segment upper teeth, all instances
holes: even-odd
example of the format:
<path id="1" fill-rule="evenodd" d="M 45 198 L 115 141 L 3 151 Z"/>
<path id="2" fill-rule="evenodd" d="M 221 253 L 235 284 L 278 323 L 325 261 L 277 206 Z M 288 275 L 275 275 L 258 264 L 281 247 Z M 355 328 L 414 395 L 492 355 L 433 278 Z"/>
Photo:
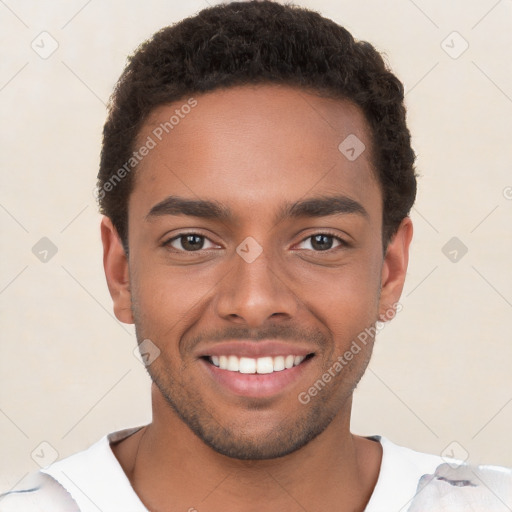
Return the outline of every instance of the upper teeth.
<path id="1" fill-rule="evenodd" d="M 266 374 L 291 368 L 298 365 L 304 360 L 306 356 L 296 356 L 292 355 L 271 357 L 250 358 L 246 357 L 238 357 L 234 355 L 211 356 L 210 360 L 213 364 L 221 369 L 236 372 L 247 374 Z"/>

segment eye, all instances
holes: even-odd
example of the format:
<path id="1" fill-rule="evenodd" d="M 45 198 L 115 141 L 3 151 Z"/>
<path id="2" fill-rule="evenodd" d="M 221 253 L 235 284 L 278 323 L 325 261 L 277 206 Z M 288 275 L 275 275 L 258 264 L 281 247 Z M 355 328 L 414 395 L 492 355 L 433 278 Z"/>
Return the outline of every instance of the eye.
<path id="1" fill-rule="evenodd" d="M 163 245 L 167 247 L 171 247 L 178 250 L 178 251 L 191 252 L 218 247 L 218 246 L 209 240 L 206 236 L 196 233 L 182 233 L 166 241 Z M 208 242 L 211 246 L 205 246 Z"/>
<path id="2" fill-rule="evenodd" d="M 317 252 L 322 251 L 327 251 L 336 247 L 341 246 L 349 246 L 344 240 L 339 237 L 332 235 L 328 233 L 317 233 L 319 234 L 312 235 L 304 239 L 299 245 L 306 244 L 306 247 L 301 247 L 304 249 L 312 250 Z M 338 245 L 334 245 L 335 242 Z"/>

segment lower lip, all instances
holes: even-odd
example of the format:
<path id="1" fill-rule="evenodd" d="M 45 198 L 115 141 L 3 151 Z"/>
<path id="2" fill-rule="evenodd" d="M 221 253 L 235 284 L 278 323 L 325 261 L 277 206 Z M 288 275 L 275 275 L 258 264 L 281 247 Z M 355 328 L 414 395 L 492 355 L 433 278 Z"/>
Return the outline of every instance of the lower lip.
<path id="1" fill-rule="evenodd" d="M 198 360 L 209 374 L 220 386 L 237 395 L 246 397 L 261 398 L 270 397 L 283 391 L 297 381 L 310 364 L 312 358 L 308 358 L 298 365 L 288 369 L 268 374 L 245 374 L 238 372 L 223 370 L 203 359 Z"/>

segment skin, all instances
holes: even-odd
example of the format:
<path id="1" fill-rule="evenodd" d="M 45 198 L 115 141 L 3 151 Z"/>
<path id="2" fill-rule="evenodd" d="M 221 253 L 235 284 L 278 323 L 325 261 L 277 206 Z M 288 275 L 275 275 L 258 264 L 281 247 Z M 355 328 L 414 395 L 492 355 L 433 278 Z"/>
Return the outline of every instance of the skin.
<path id="1" fill-rule="evenodd" d="M 347 101 L 322 98 L 302 89 L 273 85 L 235 87 L 196 96 L 198 104 L 139 164 L 128 207 L 129 259 L 125 254 L 115 228 L 106 216 L 101 223 L 105 271 L 117 318 L 124 323 L 135 323 L 138 341 L 150 339 L 162 352 L 147 369 L 152 377 L 152 423 L 112 448 L 138 495 L 149 510 L 248 511 L 256 510 L 363 511 L 379 476 L 381 444 L 349 433 L 352 395 L 370 359 L 373 339 L 306 405 L 296 398 L 328 370 L 364 329 L 386 316 L 403 291 L 413 224 L 405 217 L 383 255 L 382 244 L 382 192 L 373 169 L 370 131 L 361 110 Z M 266 398 L 241 397 L 226 391 L 209 377 L 196 353 L 201 348 L 225 341 L 250 340 L 256 343 L 263 338 L 310 346 L 315 353 L 298 379 L 278 393 Z M 314 197 L 344 195 L 360 204 L 366 212 L 274 220 L 281 206 Z M 181 215 L 148 215 L 152 207 L 171 196 L 216 201 L 231 210 L 233 217 L 220 220 Z M 139 142 L 143 142 L 161 122 L 166 121 L 183 102 L 157 107 L 140 132 Z M 337 148 L 349 134 L 355 134 L 367 147 L 355 161 L 349 161 Z M 249 264 L 235 250 L 249 236 L 256 240 L 263 252 Z M 204 250 L 193 251 L 179 235 L 192 232 L 204 236 Z M 320 250 L 310 237 L 324 233 L 336 237 L 324 239 L 330 250 Z"/>

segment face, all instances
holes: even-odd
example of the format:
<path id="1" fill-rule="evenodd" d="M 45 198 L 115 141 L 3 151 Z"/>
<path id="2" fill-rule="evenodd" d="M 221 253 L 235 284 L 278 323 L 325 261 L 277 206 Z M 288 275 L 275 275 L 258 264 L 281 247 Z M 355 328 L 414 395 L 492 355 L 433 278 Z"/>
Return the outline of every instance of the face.
<path id="1" fill-rule="evenodd" d="M 144 340 L 159 355 L 148 367 L 163 406 L 179 417 L 200 439 L 220 453 L 239 459 L 262 459 L 278 457 L 299 449 L 339 419 L 348 423 L 352 393 L 369 362 L 373 341 L 370 336 L 349 361 L 344 355 L 356 339 L 397 301 L 402 290 L 412 229 L 408 218 L 403 222 L 385 255 L 382 250 L 382 194 L 372 166 L 370 133 L 360 110 L 349 102 L 327 99 L 293 88 L 268 85 L 255 87 L 238 87 L 196 96 L 193 109 L 181 108 L 185 101 L 157 108 L 139 134 L 140 146 L 151 138 L 156 143 L 137 167 L 134 187 L 129 200 L 129 261 L 108 219 L 102 225 L 106 274 L 118 319 L 135 325 L 139 344 Z M 168 134 L 160 127 L 178 111 L 182 114 Z"/>

